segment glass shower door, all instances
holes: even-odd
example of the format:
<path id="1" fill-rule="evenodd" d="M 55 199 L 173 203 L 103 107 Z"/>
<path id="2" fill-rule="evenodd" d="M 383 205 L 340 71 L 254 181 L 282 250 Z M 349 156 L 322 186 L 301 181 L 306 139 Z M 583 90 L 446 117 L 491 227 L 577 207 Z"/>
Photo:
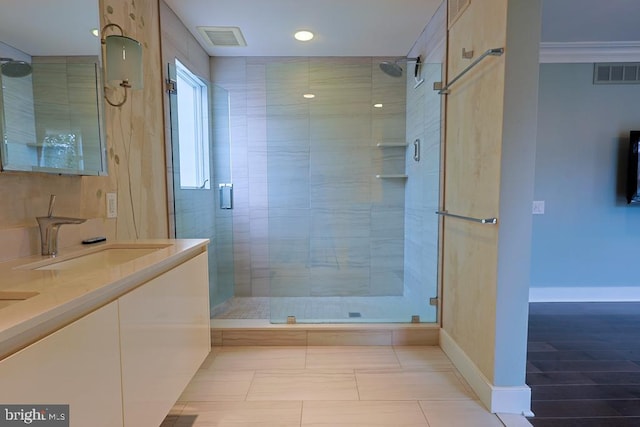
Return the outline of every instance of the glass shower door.
<path id="1" fill-rule="evenodd" d="M 168 64 L 168 74 L 175 90 L 170 91 L 171 145 L 172 149 L 174 225 L 176 238 L 210 238 L 208 249 L 210 296 L 210 307 L 213 313 L 214 308 L 233 296 L 234 286 L 231 181 L 229 117 L 229 97 L 228 92 L 191 73 L 186 67 L 177 62 Z"/>
<path id="2" fill-rule="evenodd" d="M 216 208 L 215 238 L 216 268 L 217 285 L 216 290 L 212 297 L 212 307 L 218 306 L 232 298 L 235 291 L 233 236 L 233 182 L 231 162 L 230 104 L 230 98 L 227 90 L 217 85 L 212 85 L 212 100 L 213 168 L 214 204 Z"/>
<path id="3" fill-rule="evenodd" d="M 272 323 L 381 323 L 436 322 L 436 308 L 429 300 L 437 296 L 438 219 L 435 213 L 438 207 L 441 98 L 432 88 L 435 81 L 440 81 L 441 64 L 425 64 L 423 71 L 424 82 L 417 86 L 413 78 L 393 78 L 382 73 L 375 58 L 307 58 L 267 64 L 266 144 L 268 193 L 268 242 L 270 301 L 270 319 Z M 413 141 L 420 139 L 422 158 L 415 162 Z"/>

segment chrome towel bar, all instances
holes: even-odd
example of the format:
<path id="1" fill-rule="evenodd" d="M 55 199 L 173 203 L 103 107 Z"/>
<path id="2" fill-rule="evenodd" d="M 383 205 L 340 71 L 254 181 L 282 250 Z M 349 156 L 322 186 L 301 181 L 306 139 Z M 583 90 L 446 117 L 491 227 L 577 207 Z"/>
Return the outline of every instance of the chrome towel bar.
<path id="1" fill-rule="evenodd" d="M 501 56 L 504 52 L 504 48 L 493 48 L 486 51 L 481 55 L 461 72 L 445 86 L 442 86 L 442 82 L 434 83 L 434 90 L 438 90 L 438 94 L 442 95 L 446 95 L 450 93 L 450 89 L 453 84 L 474 67 L 481 61 L 488 56 Z"/>
<path id="2" fill-rule="evenodd" d="M 460 215 L 452 214 L 445 210 L 446 211 L 436 211 L 435 213 L 438 215 L 451 217 L 465 220 L 479 223 L 484 224 L 497 224 L 497 218 L 477 218 L 465 216 Z"/>

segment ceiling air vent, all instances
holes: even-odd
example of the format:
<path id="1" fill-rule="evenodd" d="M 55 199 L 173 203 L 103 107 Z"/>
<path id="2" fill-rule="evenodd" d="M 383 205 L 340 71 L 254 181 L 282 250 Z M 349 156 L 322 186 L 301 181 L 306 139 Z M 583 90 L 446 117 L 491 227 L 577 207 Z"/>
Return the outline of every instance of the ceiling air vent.
<path id="1" fill-rule="evenodd" d="M 640 84 L 640 63 L 596 63 L 594 69 L 594 84 Z"/>
<path id="2" fill-rule="evenodd" d="M 247 45 L 240 28 L 236 27 L 197 27 L 198 30 L 211 45 L 215 47 L 242 47 Z"/>

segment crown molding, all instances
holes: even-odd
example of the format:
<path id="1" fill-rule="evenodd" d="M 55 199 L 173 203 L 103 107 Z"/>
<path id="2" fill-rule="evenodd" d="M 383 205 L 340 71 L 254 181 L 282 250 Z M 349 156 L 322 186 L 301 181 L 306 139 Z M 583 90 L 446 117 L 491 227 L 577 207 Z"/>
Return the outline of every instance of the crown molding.
<path id="1" fill-rule="evenodd" d="M 540 52 L 539 63 L 586 63 L 609 62 L 640 62 L 640 41 L 626 41 L 622 42 L 544 42 L 540 44 Z"/>

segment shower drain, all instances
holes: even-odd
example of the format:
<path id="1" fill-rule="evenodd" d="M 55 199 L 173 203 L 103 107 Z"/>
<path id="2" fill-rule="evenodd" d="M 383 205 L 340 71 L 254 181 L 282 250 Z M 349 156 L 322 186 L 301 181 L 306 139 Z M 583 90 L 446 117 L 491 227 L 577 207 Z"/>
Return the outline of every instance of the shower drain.
<path id="1" fill-rule="evenodd" d="M 350 312 L 348 314 L 350 319 L 351 318 L 357 318 L 361 317 L 361 313 L 359 312 Z"/>

